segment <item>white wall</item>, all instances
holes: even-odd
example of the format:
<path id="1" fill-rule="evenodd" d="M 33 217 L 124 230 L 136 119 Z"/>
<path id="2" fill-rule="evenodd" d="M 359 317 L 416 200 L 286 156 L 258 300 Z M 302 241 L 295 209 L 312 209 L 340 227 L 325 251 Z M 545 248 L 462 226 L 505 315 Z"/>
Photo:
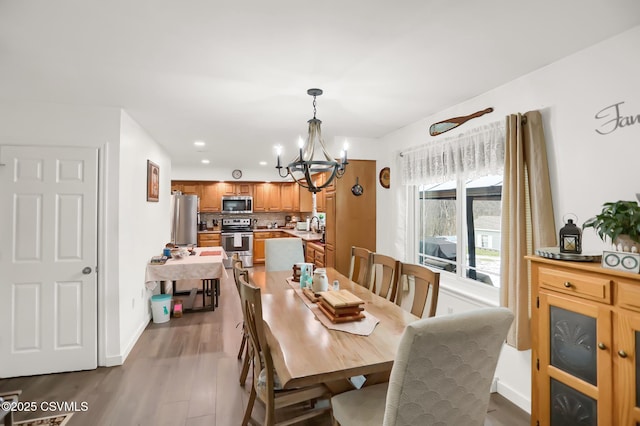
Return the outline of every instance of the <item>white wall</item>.
<path id="1" fill-rule="evenodd" d="M 120 341 L 122 361 L 127 356 L 150 319 L 150 305 L 149 300 L 151 293 L 145 286 L 145 266 L 152 255 L 160 255 L 164 246 L 170 239 L 170 196 L 171 162 L 165 150 L 152 139 L 124 110 L 121 115 L 120 154 L 120 174 L 119 197 L 121 207 L 119 213 L 119 281 Z M 160 190 L 158 202 L 148 202 L 146 198 L 147 159 L 160 166 Z"/>
<path id="2" fill-rule="evenodd" d="M 640 58 L 637 53 L 640 42 L 640 27 L 636 27 L 620 35 L 543 68 L 475 98 L 432 115 L 384 137 L 378 142 L 386 148 L 391 168 L 392 190 L 378 190 L 378 251 L 394 253 L 394 228 L 388 225 L 397 221 L 398 178 L 393 167 L 398 151 L 435 139 L 427 134 L 430 124 L 452 117 L 465 115 L 492 106 L 495 112 L 473 120 L 460 127 L 460 133 L 475 126 L 498 120 L 511 113 L 541 110 L 546 136 L 556 223 L 558 230 L 563 224 L 563 216 L 568 213 L 577 214 L 580 223 L 599 212 L 602 203 L 620 199 L 635 200 L 635 194 L 640 192 L 640 92 Z M 499 378 L 498 391 L 526 410 L 530 412 L 530 351 L 518 352 L 507 346 L 503 352 L 496 374 Z M 623 115 L 636 117 L 636 124 L 621 128 L 607 135 L 599 135 L 595 129 L 608 130 L 611 126 L 602 128 L 607 119 L 597 120 L 595 115 L 604 108 L 623 101 L 621 108 Z M 470 309 L 487 303 L 462 296 L 445 288 L 439 300 L 438 314 Z M 584 235 L 584 251 L 600 252 L 605 246 L 590 228 Z"/>

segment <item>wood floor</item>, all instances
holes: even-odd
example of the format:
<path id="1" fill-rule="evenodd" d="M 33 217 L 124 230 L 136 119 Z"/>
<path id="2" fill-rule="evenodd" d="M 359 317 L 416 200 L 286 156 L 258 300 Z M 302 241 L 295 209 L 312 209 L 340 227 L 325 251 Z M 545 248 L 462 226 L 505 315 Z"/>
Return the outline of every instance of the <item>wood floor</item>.
<path id="1" fill-rule="evenodd" d="M 122 366 L 77 372 L 6 379 L 0 380 L 0 392 L 18 389 L 22 389 L 21 401 L 35 402 L 38 407 L 44 402 L 75 402 L 78 409 L 67 426 L 102 425 L 238 426 L 242 418 L 250 384 L 242 388 L 238 382 L 240 363 L 236 358 L 241 336 L 240 328 L 241 314 L 237 293 L 230 274 L 221 283 L 220 306 L 214 311 L 185 314 L 182 318 L 173 318 L 166 324 L 150 323 Z M 529 416 L 498 394 L 493 394 L 485 423 L 488 426 L 525 426 L 529 424 Z M 17 421 L 56 414 L 38 410 L 34 412 L 18 412 L 15 416 Z M 328 416 L 306 424 L 316 426 L 332 424 Z M 257 403 L 253 418 L 262 419 L 262 409 Z M 88 410 L 81 411 L 85 402 Z"/>

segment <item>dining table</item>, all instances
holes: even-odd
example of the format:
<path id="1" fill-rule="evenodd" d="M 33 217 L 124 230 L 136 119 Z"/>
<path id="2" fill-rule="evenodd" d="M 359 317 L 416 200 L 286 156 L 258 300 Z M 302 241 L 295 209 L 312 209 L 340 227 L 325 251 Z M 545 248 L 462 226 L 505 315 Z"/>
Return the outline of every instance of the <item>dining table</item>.
<path id="1" fill-rule="evenodd" d="M 363 376 L 378 380 L 388 378 L 394 361 L 401 337 L 407 325 L 420 319 L 392 302 L 375 294 L 368 289 L 359 285 L 332 268 L 326 268 L 329 284 L 337 280 L 341 290 L 346 289 L 364 302 L 364 311 L 377 319 L 377 323 L 370 335 L 360 335 L 328 328 L 317 316 L 319 310 L 312 310 L 302 298 L 306 297 L 296 287 L 300 284 L 291 281 L 292 271 L 255 271 L 250 274 L 251 284 L 261 288 L 262 310 L 266 333 L 274 365 L 284 389 L 323 383 L 335 392 L 348 390 L 345 386 L 349 378 Z"/>
<path id="2" fill-rule="evenodd" d="M 205 296 L 210 294 L 212 303 L 208 306 L 213 310 L 218 304 L 217 299 L 220 293 L 220 279 L 227 276 L 223 262 L 227 257 L 225 250 L 221 247 L 197 247 L 192 249 L 193 254 L 174 259 L 169 257 L 164 264 L 156 264 L 148 263 L 145 272 L 145 281 L 147 288 L 153 290 L 161 282 L 160 293 L 166 293 L 164 282 L 172 281 L 171 293 L 175 295 L 188 295 L 185 305 L 185 309 L 192 309 L 194 297 L 198 294 L 202 294 L 204 308 L 206 307 Z M 176 284 L 177 280 L 202 280 L 202 290 L 195 288 L 185 291 L 176 291 Z"/>

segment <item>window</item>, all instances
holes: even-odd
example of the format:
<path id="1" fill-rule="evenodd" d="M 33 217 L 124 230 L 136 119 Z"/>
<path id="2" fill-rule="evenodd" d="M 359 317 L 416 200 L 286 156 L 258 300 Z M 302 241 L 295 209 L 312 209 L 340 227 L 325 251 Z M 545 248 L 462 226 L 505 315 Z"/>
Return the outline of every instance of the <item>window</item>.
<path id="1" fill-rule="evenodd" d="M 418 215 L 416 227 L 419 233 L 418 254 L 419 262 L 430 267 L 453 273 L 495 287 L 500 287 L 500 228 L 502 177 L 494 175 L 470 180 L 458 180 L 437 184 L 418 186 Z M 464 194 L 463 198 L 457 195 Z M 458 241 L 462 243 L 459 248 Z"/>

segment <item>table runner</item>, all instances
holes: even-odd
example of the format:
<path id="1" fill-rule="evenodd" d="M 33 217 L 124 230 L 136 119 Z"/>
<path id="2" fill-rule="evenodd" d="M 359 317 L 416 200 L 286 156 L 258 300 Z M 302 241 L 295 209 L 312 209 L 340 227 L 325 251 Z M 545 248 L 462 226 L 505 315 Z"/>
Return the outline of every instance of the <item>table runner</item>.
<path id="1" fill-rule="evenodd" d="M 359 321 L 340 323 L 334 323 L 321 311 L 319 307 L 305 296 L 298 282 L 293 281 L 292 277 L 287 278 L 287 282 L 294 290 L 298 296 L 309 309 L 313 312 L 315 316 L 323 325 L 329 329 L 346 332 L 357 335 L 367 336 L 372 333 L 379 322 L 379 319 L 365 310 L 363 312 L 365 318 Z"/>

